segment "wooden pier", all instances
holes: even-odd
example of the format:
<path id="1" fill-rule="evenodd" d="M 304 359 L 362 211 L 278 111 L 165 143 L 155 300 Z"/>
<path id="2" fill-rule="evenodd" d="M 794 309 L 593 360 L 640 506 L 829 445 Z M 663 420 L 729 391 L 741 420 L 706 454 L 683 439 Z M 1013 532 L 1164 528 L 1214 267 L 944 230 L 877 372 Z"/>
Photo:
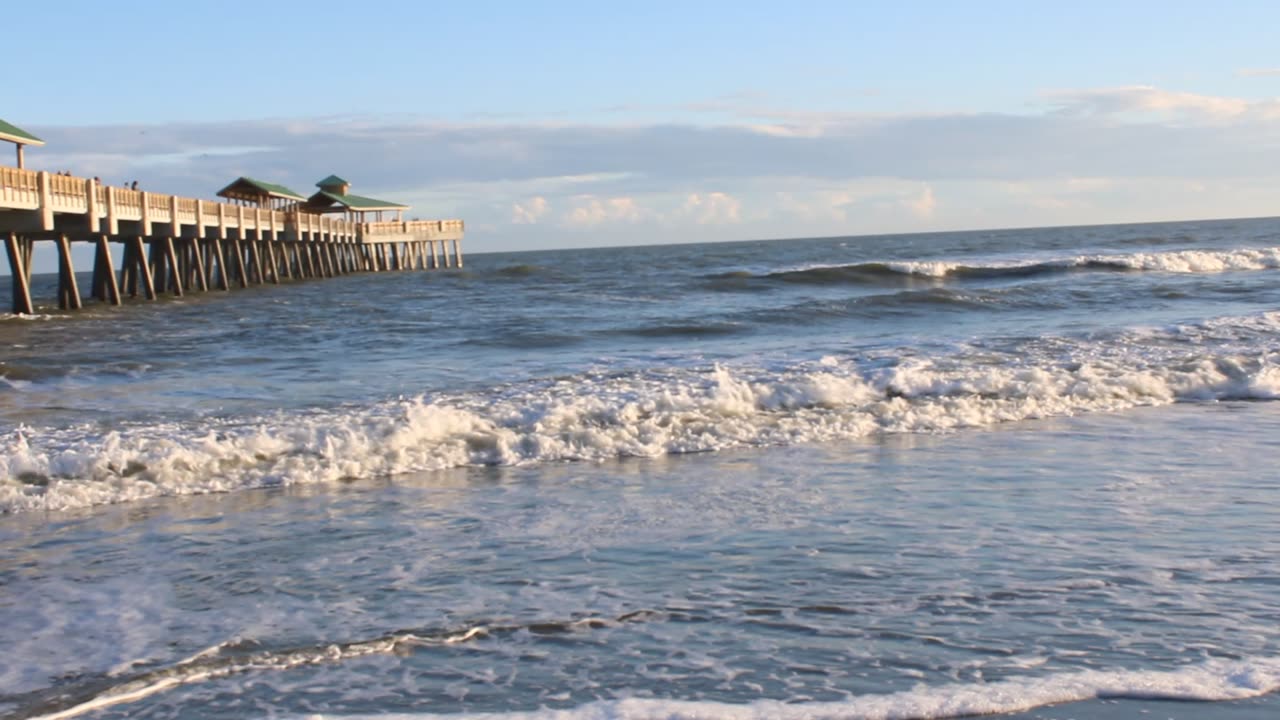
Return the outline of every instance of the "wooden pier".
<path id="1" fill-rule="evenodd" d="M 58 305 L 64 309 L 80 309 L 84 300 L 71 259 L 72 243 L 92 243 L 96 249 L 89 297 L 118 306 L 126 296 L 154 300 L 160 295 L 244 288 L 251 285 L 365 272 L 462 267 L 461 241 L 464 229 L 462 220 L 381 221 L 382 211 L 391 210 L 399 218 L 406 207 L 345 194 L 349 188 L 340 178 L 325 178 L 341 185 L 321 185 L 321 192 L 299 203 L 290 192 L 263 194 L 258 202 L 235 197 L 228 202 L 204 200 L 104 185 L 94 179 L 0 166 L 0 232 L 12 275 L 14 314 L 32 314 L 31 271 L 35 242 L 54 242 L 59 264 Z M 241 178 L 253 187 L 281 188 Z M 120 267 L 115 267 L 116 246 L 122 246 Z M 365 222 L 375 212 L 379 220 Z M 344 217 L 325 215 L 337 211 Z"/>

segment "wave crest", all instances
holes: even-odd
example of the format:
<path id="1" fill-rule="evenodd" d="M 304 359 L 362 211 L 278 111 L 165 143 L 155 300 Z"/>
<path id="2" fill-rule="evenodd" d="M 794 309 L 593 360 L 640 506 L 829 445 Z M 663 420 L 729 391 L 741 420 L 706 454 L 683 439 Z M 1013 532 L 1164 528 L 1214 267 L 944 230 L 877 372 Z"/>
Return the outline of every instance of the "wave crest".
<path id="1" fill-rule="evenodd" d="M 1021 261 L 996 260 L 987 262 L 946 260 L 869 262 L 844 265 L 819 265 L 773 272 L 757 277 L 773 281 L 814 284 L 895 284 L 910 280 L 983 279 L 1027 278 L 1086 271 L 1191 273 L 1214 273 L 1234 271 L 1251 271 L 1280 268 L 1280 247 L 1242 248 L 1220 251 L 1190 249 L 1150 253 L 1086 255 Z M 722 273 L 713 279 L 741 278 L 741 273 Z"/>
<path id="2" fill-rule="evenodd" d="M 830 359 L 778 369 L 716 367 L 563 378 L 477 393 L 405 399 L 369 406 L 201 425 L 163 424 L 128 427 L 104 433 L 95 426 L 58 429 L 21 427 L 0 438 L 0 513 L 66 509 L 169 495 L 222 492 L 236 489 L 338 481 L 458 467 L 639 457 L 848 439 L 888 433 L 939 433 L 1023 420 L 1189 401 L 1280 398 L 1280 369 L 1266 353 L 1259 355 L 1247 338 L 1280 323 L 1279 314 L 1172 331 L 1158 355 L 1152 337 L 1129 338 L 1148 355 L 1133 350 L 1130 343 L 1057 341 L 1055 347 L 1006 355 L 973 348 L 938 357 L 884 357 L 871 362 Z M 1245 333 L 1244 347 L 1233 346 L 1227 332 Z"/>

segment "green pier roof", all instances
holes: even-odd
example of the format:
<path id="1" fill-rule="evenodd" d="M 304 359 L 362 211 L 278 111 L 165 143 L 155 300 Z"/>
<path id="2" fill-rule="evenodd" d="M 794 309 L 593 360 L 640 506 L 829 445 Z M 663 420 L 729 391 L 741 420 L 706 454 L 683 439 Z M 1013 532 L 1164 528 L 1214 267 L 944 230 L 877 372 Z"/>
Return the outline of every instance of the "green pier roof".
<path id="1" fill-rule="evenodd" d="M 308 198 L 282 185 L 261 181 L 246 177 L 240 177 L 218 192 L 217 195 L 223 197 L 247 199 L 253 199 L 260 195 L 291 200 L 304 203 Z"/>
<path id="2" fill-rule="evenodd" d="M 20 128 L 0 119 L 0 140 L 12 142 L 17 144 L 44 145 L 44 141 Z"/>
<path id="3" fill-rule="evenodd" d="M 397 203 L 349 194 L 344 195 L 321 190 L 311 197 L 310 202 L 317 205 L 316 200 L 321 197 L 327 198 L 352 210 L 361 211 L 388 210 L 399 210 L 408 209 L 410 206 Z"/>

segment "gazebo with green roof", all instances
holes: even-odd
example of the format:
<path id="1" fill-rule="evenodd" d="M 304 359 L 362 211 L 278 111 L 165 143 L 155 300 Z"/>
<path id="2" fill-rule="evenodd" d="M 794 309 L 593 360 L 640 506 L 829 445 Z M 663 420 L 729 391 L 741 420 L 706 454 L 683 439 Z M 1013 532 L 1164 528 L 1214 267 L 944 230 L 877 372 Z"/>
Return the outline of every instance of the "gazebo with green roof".
<path id="1" fill-rule="evenodd" d="M 304 209 L 309 212 L 318 213 L 344 213 L 348 218 L 357 222 L 365 222 L 368 214 L 373 214 L 376 220 L 382 221 L 384 212 L 394 212 L 396 221 L 403 221 L 403 214 L 410 206 L 383 200 L 350 194 L 350 183 L 335 175 L 331 175 L 316 183 L 320 190 L 307 199 Z"/>
<path id="2" fill-rule="evenodd" d="M 24 168 L 24 158 L 23 149 L 25 145 L 41 146 L 45 144 L 43 140 L 5 121 L 0 118 L 0 140 L 11 142 L 16 145 L 16 162 L 19 169 Z"/>
<path id="3" fill-rule="evenodd" d="M 307 198 L 284 186 L 244 177 L 240 177 L 215 194 L 228 199 L 234 203 L 273 209 L 280 209 L 306 202 Z"/>

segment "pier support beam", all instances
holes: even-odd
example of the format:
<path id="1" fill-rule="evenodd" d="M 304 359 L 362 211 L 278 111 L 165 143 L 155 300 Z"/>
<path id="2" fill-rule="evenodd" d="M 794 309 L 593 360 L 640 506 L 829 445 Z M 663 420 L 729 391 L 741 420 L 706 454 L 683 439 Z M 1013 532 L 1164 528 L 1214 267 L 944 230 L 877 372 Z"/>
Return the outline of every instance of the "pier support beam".
<path id="1" fill-rule="evenodd" d="M 150 300 L 157 299 L 155 284 L 151 266 L 146 257 L 147 248 L 142 237 L 138 236 L 134 241 L 136 263 L 135 272 L 141 282 L 145 299 Z"/>
<path id="2" fill-rule="evenodd" d="M 326 242 L 318 245 L 317 249 L 325 278 L 331 278 L 335 276 L 334 270 L 329 253 L 330 243 Z"/>
<path id="3" fill-rule="evenodd" d="M 140 288 L 147 300 L 155 300 L 156 296 L 151 267 L 147 259 L 147 251 L 143 238 L 138 235 L 126 241 L 122 264 L 121 275 L 121 285 L 131 297 L 137 297 Z"/>
<path id="4" fill-rule="evenodd" d="M 245 255 L 241 240 L 238 238 L 231 241 L 231 245 L 235 259 L 235 273 L 237 277 L 239 285 L 243 289 L 248 287 L 248 276 L 245 261 Z"/>
<path id="5" fill-rule="evenodd" d="M 228 268 L 223 245 L 224 239 L 214 239 L 212 242 L 214 254 L 214 259 L 217 265 L 218 275 L 217 289 L 226 291 L 230 289 L 228 273 Z"/>
<path id="6" fill-rule="evenodd" d="M 28 265 L 25 258 L 24 243 L 16 234 L 11 232 L 5 240 L 6 249 L 11 271 L 13 301 L 12 310 L 14 314 L 34 314 L 30 291 L 30 275 L 27 269 Z"/>
<path id="7" fill-rule="evenodd" d="M 266 280 L 264 274 L 260 246 L 262 244 L 260 239 L 252 238 L 247 241 L 249 249 L 251 265 L 254 273 L 254 279 L 257 284 L 265 284 Z M 261 236 L 261 231 L 256 231 L 257 235 Z"/>
<path id="8" fill-rule="evenodd" d="M 290 263 L 289 251 L 290 241 L 286 240 L 279 243 L 275 252 L 277 256 L 277 267 L 285 279 L 293 279 L 293 272 Z"/>
<path id="9" fill-rule="evenodd" d="M 266 266 L 271 276 L 271 280 L 273 284 L 280 284 L 280 273 L 275 250 L 275 244 L 269 235 L 267 239 L 264 243 L 267 260 Z"/>
<path id="10" fill-rule="evenodd" d="M 209 285 L 209 277 L 206 270 L 206 265 L 204 259 L 204 253 L 199 239 L 194 239 L 190 241 L 191 245 L 191 253 L 195 283 L 193 287 L 198 289 L 202 292 L 207 292 Z"/>
<path id="11" fill-rule="evenodd" d="M 175 297 L 181 297 L 184 293 L 182 275 L 177 256 L 175 245 L 172 237 L 166 237 L 164 241 L 163 250 L 168 266 L 168 283 L 164 281 L 165 275 L 161 273 L 161 281 Z"/>
<path id="12" fill-rule="evenodd" d="M 96 248 L 94 274 L 93 295 L 96 299 L 116 306 L 121 305 L 121 297 L 112 258 L 110 244 L 106 235 L 100 235 L 96 241 Z"/>
<path id="13" fill-rule="evenodd" d="M 323 245 L 320 241 L 311 245 L 311 253 L 314 260 L 314 265 L 316 269 L 316 277 L 321 278 L 325 278 L 329 277 L 328 267 L 324 257 Z"/>
<path id="14" fill-rule="evenodd" d="M 80 295 L 70 252 L 70 243 L 66 234 L 60 234 L 57 241 L 59 257 L 59 305 L 62 310 L 77 310 L 83 308 L 82 300 Z"/>

